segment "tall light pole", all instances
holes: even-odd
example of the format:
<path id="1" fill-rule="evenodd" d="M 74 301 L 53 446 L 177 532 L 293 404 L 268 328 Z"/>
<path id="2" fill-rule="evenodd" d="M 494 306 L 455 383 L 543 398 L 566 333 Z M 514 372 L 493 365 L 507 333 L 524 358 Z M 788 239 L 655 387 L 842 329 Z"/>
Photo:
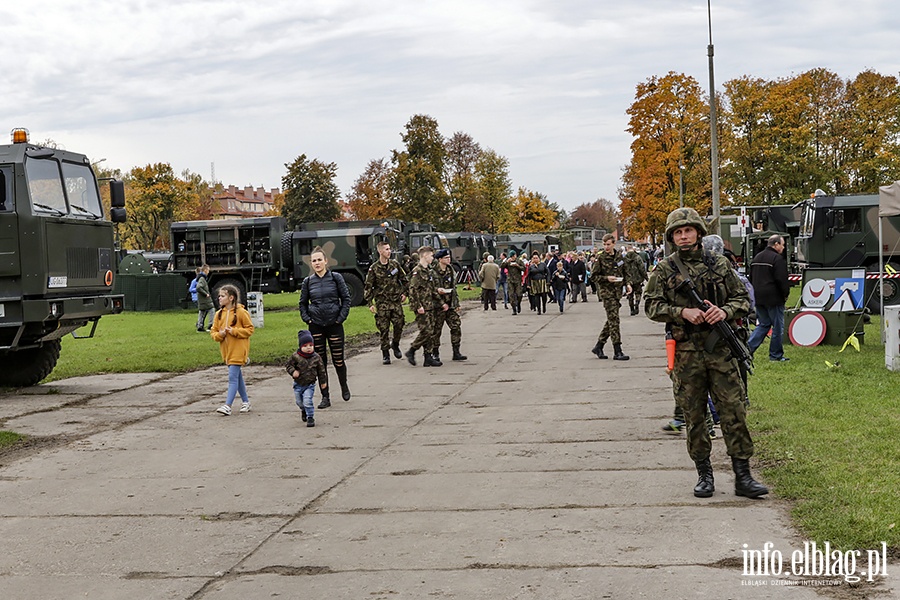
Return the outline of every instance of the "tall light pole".
<path id="1" fill-rule="evenodd" d="M 683 191 L 684 193 L 683 182 L 683 178 L 684 166 L 681 164 L 679 164 L 679 208 L 683 208 L 684 206 Z"/>
<path id="2" fill-rule="evenodd" d="M 712 38 L 711 17 L 711 0 L 707 0 L 708 6 L 709 40 L 708 50 L 709 72 L 710 123 L 711 131 L 711 154 L 712 176 L 712 202 L 714 229 L 715 233 L 721 234 L 718 166 L 717 122 L 716 97 L 714 78 L 714 47 Z"/>

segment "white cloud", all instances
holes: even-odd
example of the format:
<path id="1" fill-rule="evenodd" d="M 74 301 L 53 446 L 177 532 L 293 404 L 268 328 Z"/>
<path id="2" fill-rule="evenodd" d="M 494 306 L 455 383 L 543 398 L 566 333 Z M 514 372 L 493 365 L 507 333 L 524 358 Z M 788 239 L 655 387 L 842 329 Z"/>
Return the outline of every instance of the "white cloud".
<path id="1" fill-rule="evenodd" d="M 601 196 L 615 200 L 621 170 L 630 158 L 626 113 L 637 83 L 672 70 L 693 76 L 707 89 L 707 2 L 644 0 L 612 2 L 605 0 L 398 1 L 318 0 L 290 1 L 102 0 L 89 3 L 54 0 L 37 10 L 0 13 L 0 33 L 11 51 L 0 55 L 5 90 L 0 105 L 8 127 L 28 126 L 37 139 L 50 138 L 121 168 L 162 161 L 209 176 L 210 162 L 215 161 L 217 178 L 235 185 L 279 186 L 284 164 L 302 153 L 339 164 L 339 185 L 346 191 L 370 159 L 386 156 L 399 145 L 403 126 L 414 113 L 427 113 L 437 119 L 445 136 L 461 130 L 509 158 L 513 183 L 539 191 L 568 209 Z M 895 76 L 900 68 L 894 46 L 900 18 L 888 0 L 792 2 L 712 0 L 717 85 L 744 74 L 772 79 L 823 66 L 848 79 L 867 68 Z"/>

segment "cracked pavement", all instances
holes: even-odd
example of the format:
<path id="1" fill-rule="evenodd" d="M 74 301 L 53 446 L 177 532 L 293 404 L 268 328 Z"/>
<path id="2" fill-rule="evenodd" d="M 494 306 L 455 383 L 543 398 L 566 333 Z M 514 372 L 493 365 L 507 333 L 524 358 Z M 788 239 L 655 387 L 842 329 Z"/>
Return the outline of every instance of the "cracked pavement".
<path id="1" fill-rule="evenodd" d="M 28 446 L 0 455 L 0 531 L 6 550 L 0 558 L 0 588 L 3 599 L 156 598 L 220 600 L 269 597 L 350 599 L 515 598 L 566 600 L 608 598 L 818 598 L 814 588 L 748 585 L 742 573 L 742 544 L 758 550 L 768 541 L 783 549 L 803 548 L 803 539 L 790 527 L 786 506 L 773 497 L 755 501 L 736 497 L 722 438 L 714 440 L 715 496 L 702 500 L 691 495 L 696 476 L 681 436 L 669 436 L 659 430 L 673 409 L 661 326 L 622 311 L 622 331 L 628 362 L 598 361 L 590 351 L 603 320 L 602 307 L 593 299 L 544 316 L 468 309 L 463 318 L 463 362 L 449 361 L 449 333 L 444 333 L 445 362 L 442 368 L 411 367 L 404 359 L 383 367 L 377 347 L 348 359 L 352 400 L 316 412 L 316 428 L 305 428 L 293 400 L 291 382 L 280 367 L 252 366 L 245 369 L 253 412 L 225 417 L 215 414 L 227 384 L 224 366 L 187 374 L 104 375 L 65 380 L 7 393 L 0 398 L 0 427 L 33 436 Z M 890 564 L 890 577 L 871 592 L 897 598 L 897 564 Z"/>

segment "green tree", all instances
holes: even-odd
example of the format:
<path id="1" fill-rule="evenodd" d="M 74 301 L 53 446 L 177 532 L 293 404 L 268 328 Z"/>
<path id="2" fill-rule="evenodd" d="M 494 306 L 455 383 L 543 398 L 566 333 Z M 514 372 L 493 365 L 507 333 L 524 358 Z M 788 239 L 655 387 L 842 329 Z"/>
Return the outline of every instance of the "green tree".
<path id="1" fill-rule="evenodd" d="M 177 208 L 188 198 L 188 184 L 176 177 L 171 166 L 167 163 L 158 163 L 141 167 L 135 167 L 122 179 L 126 182 L 127 196 L 128 219 L 123 228 L 123 247 L 131 249 L 155 250 L 169 247 L 169 225 L 175 218 Z"/>
<path id="2" fill-rule="evenodd" d="M 354 218 L 359 220 L 378 219 L 389 217 L 388 190 L 391 174 L 390 168 L 385 158 L 371 160 L 368 164 L 365 171 L 357 178 L 347 197 L 349 209 Z"/>
<path id="3" fill-rule="evenodd" d="M 430 223 L 440 227 L 449 221 L 449 197 L 444 186 L 444 169 L 445 151 L 443 139 L 438 129 L 438 121 L 427 115 L 414 115 L 405 126 L 405 133 L 401 136 L 405 146 L 405 150 L 392 152 L 393 173 L 389 184 L 391 212 L 403 220 Z"/>
<path id="4" fill-rule="evenodd" d="M 475 170 L 476 165 L 482 153 L 480 145 L 468 134 L 461 132 L 457 132 L 445 141 L 445 150 L 446 154 L 445 165 L 446 186 L 449 192 L 450 225 L 453 230 L 466 231 L 477 230 L 476 224 L 481 221 L 479 213 L 481 209 Z"/>
<path id="5" fill-rule="evenodd" d="M 341 213 L 339 202 L 340 192 L 334 180 L 338 166 L 334 163 L 325 163 L 316 159 L 309 160 L 305 154 L 301 154 L 292 163 L 284 164 L 288 172 L 281 178 L 284 191 L 284 203 L 282 207 L 282 215 L 286 220 L 288 227 L 292 228 L 306 222 L 329 221 L 339 220 Z"/>
<path id="6" fill-rule="evenodd" d="M 470 223 L 475 231 L 485 231 L 491 234 L 510 231 L 514 223 L 514 218 L 511 195 L 512 191 L 512 186 L 508 172 L 509 160 L 490 149 L 481 152 L 475 166 L 475 173 L 477 189 L 477 197 L 472 206 L 471 219 Z"/>

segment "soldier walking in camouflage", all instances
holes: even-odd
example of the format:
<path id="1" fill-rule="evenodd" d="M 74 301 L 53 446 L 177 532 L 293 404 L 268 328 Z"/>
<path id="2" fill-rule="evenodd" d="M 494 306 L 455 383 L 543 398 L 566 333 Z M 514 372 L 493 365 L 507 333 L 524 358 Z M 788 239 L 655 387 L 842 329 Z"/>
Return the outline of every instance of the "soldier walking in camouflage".
<path id="1" fill-rule="evenodd" d="M 631 292 L 628 293 L 628 299 L 632 316 L 639 314 L 639 310 L 642 292 L 644 284 L 648 277 L 645 262 L 635 250 L 633 246 L 629 246 L 625 256 L 624 271 L 625 269 L 625 280 L 631 287 Z"/>
<path id="2" fill-rule="evenodd" d="M 724 320 L 734 329 L 735 320 L 747 315 L 749 308 L 749 294 L 724 256 L 704 252 L 701 241 L 707 227 L 694 208 L 680 208 L 669 214 L 664 235 L 678 249 L 661 261 L 650 275 L 645 295 L 645 312 L 650 319 L 664 323 L 676 342 L 673 382 L 675 400 L 685 413 L 688 453 L 695 463 L 699 478 L 694 490 L 695 497 L 711 497 L 715 490 L 710 456 L 711 442 L 706 421 L 707 397 L 711 398 L 719 415 L 722 432 L 735 475 L 735 495 L 757 498 L 768 493 L 768 489 L 754 480 L 750 472 L 749 461 L 754 449 L 747 425 L 742 383 L 737 365 L 727 344 L 712 326 Z M 698 307 L 685 292 L 685 284 L 692 280 L 700 295 L 712 306 L 705 311 Z"/>
<path id="3" fill-rule="evenodd" d="M 400 359 L 402 355 L 399 344 L 405 322 L 402 304 L 405 300 L 409 283 L 406 273 L 397 261 L 391 258 L 391 248 L 388 242 L 382 241 L 377 244 L 379 259 L 371 265 L 366 277 L 364 292 L 364 297 L 369 306 L 369 310 L 375 315 L 375 324 L 381 336 L 381 347 L 384 365 L 391 364 L 390 351 L 393 350 L 395 358 Z M 393 326 L 393 335 L 391 338 L 391 326 Z"/>
<path id="4" fill-rule="evenodd" d="M 409 291 L 410 307 L 416 315 L 416 322 L 419 329 L 418 334 L 409 349 L 405 354 L 410 364 L 415 365 L 415 352 L 420 348 L 424 348 L 423 366 L 429 367 L 436 366 L 443 366 L 440 360 L 434 358 L 432 354 L 435 346 L 434 338 L 435 324 L 435 305 L 443 301 L 437 291 L 436 275 L 431 267 L 434 251 L 430 246 L 423 246 L 418 250 L 419 263 L 413 270 L 410 278 Z"/>
<path id="5" fill-rule="evenodd" d="M 525 264 L 517 256 L 515 251 L 511 250 L 507 259 L 502 262 L 501 269 L 506 269 L 508 274 L 507 279 L 507 283 L 510 300 L 514 315 L 521 314 L 522 284 L 522 280 L 525 269 Z"/>
<path id="6" fill-rule="evenodd" d="M 603 352 L 604 346 L 608 339 L 612 339 L 614 350 L 613 360 L 625 361 L 631 358 L 623 353 L 621 343 L 619 312 L 621 305 L 622 287 L 624 279 L 624 261 L 615 250 L 615 236 L 606 233 L 603 238 L 603 250 L 594 263 L 591 272 L 591 280 L 595 285 L 604 308 L 607 319 L 595 345 L 591 352 L 601 359 L 609 358 Z"/>
<path id="7" fill-rule="evenodd" d="M 435 306 L 434 330 L 434 346 L 432 354 L 435 360 L 440 361 L 439 351 L 444 324 L 446 323 L 450 329 L 453 354 L 452 360 L 459 362 L 468 358 L 460 353 L 461 337 L 461 319 L 459 313 L 460 307 L 457 289 L 455 284 L 456 276 L 450 263 L 452 259 L 449 249 L 440 249 L 435 254 L 436 264 L 433 268 L 436 276 L 437 291 L 440 298 L 440 304 Z"/>

